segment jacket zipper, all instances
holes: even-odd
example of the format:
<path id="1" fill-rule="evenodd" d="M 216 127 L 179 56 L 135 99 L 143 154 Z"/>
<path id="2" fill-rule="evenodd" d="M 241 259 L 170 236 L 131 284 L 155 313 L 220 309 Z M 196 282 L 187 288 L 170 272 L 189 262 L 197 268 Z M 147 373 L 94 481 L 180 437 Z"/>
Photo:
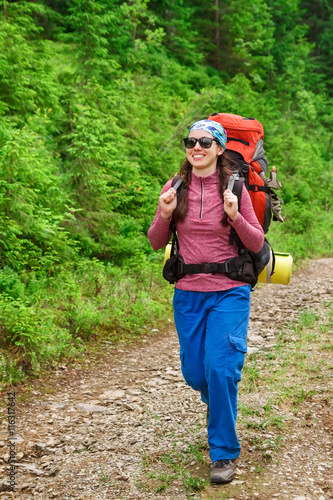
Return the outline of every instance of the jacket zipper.
<path id="1" fill-rule="evenodd" d="M 200 220 L 203 216 L 203 207 L 204 191 L 204 185 L 201 178 L 200 177 L 201 187 L 201 203 L 200 216 Z"/>

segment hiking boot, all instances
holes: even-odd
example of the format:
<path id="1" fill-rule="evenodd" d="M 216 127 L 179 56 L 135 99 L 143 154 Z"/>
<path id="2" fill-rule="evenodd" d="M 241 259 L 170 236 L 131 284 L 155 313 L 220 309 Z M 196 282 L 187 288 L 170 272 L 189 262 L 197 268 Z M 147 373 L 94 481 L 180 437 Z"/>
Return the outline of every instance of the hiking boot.
<path id="1" fill-rule="evenodd" d="M 221 460 L 213 462 L 211 466 L 210 475 L 210 479 L 212 483 L 227 483 L 233 480 L 235 473 L 236 466 L 235 459 L 231 459 L 227 460 Z"/>

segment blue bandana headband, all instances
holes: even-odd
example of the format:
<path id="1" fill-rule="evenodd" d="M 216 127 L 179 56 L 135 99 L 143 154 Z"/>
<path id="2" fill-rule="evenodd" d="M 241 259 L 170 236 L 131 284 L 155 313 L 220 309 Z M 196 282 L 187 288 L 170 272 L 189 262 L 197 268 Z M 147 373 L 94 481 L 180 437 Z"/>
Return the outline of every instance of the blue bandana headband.
<path id="1" fill-rule="evenodd" d="M 209 133 L 216 139 L 217 139 L 221 146 L 225 149 L 227 140 L 227 134 L 222 125 L 212 120 L 204 119 L 206 120 L 201 120 L 194 123 L 190 128 L 189 133 L 194 130 L 203 130 Z"/>

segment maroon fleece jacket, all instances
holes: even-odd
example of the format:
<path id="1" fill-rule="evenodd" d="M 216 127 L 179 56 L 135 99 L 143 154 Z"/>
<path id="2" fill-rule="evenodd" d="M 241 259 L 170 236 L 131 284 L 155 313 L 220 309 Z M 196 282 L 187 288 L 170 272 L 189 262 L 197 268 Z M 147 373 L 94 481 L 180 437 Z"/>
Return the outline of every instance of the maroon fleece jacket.
<path id="1" fill-rule="evenodd" d="M 192 172 L 192 177 L 188 191 L 188 211 L 184 221 L 177 224 L 177 230 L 179 245 L 179 252 L 186 264 L 200 264 L 206 262 L 222 262 L 238 255 L 237 246 L 229 243 L 230 227 L 234 227 L 243 244 L 252 251 L 259 252 L 263 246 L 264 238 L 264 232 L 255 214 L 247 189 L 243 187 L 239 214 L 234 222 L 228 219 L 230 226 L 227 227 L 222 226 L 221 221 L 224 212 L 222 200 L 219 193 L 219 185 L 218 172 L 216 171 L 208 177 L 199 177 Z M 213 274 L 203 274 L 186 275 L 175 284 L 178 289 L 202 292 L 227 290 L 233 287 L 248 285 L 246 283 L 229 279 L 225 273 Z M 164 247 L 170 242 L 171 234 L 170 223 L 172 219 L 164 220 L 161 216 L 161 210 L 159 206 L 148 233 L 150 243 L 154 250 Z M 171 187 L 172 179 L 170 179 L 162 189 L 162 194 Z"/>

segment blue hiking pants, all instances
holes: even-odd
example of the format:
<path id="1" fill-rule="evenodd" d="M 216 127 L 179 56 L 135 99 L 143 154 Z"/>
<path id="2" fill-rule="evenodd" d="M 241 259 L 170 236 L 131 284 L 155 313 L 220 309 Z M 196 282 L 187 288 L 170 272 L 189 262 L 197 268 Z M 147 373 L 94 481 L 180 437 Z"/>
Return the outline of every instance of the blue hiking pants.
<path id="1" fill-rule="evenodd" d="M 208 442 L 210 449 L 210 457 L 212 461 L 237 458 L 240 452 L 240 445 L 236 434 L 237 400 L 238 383 L 241 379 L 241 373 L 247 348 L 247 333 L 249 317 L 251 285 L 246 285 L 223 291 L 209 292 L 183 291 L 176 288 L 173 301 L 175 323 L 179 339 L 180 347 L 181 369 L 186 382 L 195 390 L 200 391 L 203 402 L 207 404 L 209 409 L 208 436 Z"/>

